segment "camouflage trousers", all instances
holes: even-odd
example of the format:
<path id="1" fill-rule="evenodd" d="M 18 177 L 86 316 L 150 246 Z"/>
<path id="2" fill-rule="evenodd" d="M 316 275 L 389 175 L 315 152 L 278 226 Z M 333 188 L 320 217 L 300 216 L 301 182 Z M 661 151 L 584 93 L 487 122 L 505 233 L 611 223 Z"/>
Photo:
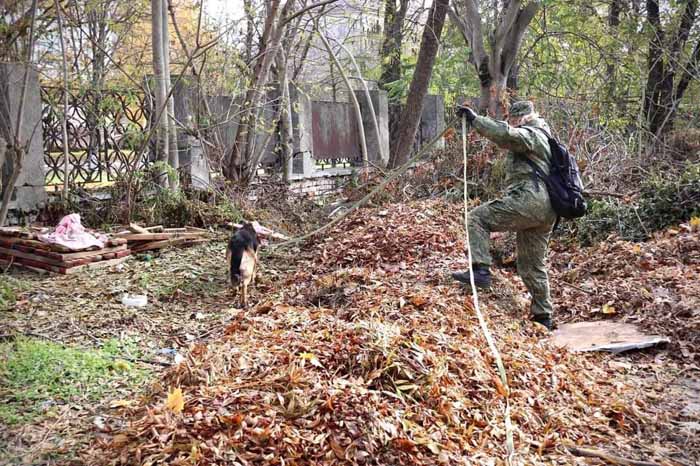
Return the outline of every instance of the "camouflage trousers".
<path id="1" fill-rule="evenodd" d="M 546 188 L 541 182 L 537 184 L 533 181 L 523 181 L 510 186 L 505 197 L 480 205 L 470 213 L 468 229 L 473 263 L 488 266 L 492 263 L 489 247 L 490 232 L 517 231 L 517 270 L 532 297 L 531 311 L 533 315 L 551 315 L 553 311 L 551 302 L 548 275 L 545 263 L 551 231 L 556 219 L 556 215 L 551 206 Z"/>

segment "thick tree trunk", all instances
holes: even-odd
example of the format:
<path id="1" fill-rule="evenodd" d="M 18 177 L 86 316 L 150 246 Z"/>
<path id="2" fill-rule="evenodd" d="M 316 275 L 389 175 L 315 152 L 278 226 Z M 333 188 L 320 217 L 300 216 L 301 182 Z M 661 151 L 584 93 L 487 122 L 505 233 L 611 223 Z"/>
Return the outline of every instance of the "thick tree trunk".
<path id="1" fill-rule="evenodd" d="M 451 18 L 461 31 L 472 51 L 473 60 L 480 82 L 480 95 L 479 110 L 483 113 L 487 112 L 492 116 L 500 118 L 504 115 L 508 97 L 507 82 L 515 63 L 526 30 L 540 6 L 540 1 L 531 1 L 523 7 L 519 0 L 506 1 L 498 13 L 494 29 L 488 33 L 490 49 L 485 48 L 481 12 L 475 0 L 464 0 L 460 2 L 454 1 L 454 6 L 450 13 Z M 515 69 L 514 76 L 518 73 Z"/>
<path id="2" fill-rule="evenodd" d="M 698 0 L 688 0 L 685 4 L 678 29 L 674 35 L 669 47 L 665 47 L 665 32 L 661 23 L 659 4 L 658 0 L 647 0 L 647 20 L 651 28 L 651 35 L 647 59 L 648 63 L 648 71 L 644 102 L 644 113 L 646 117 L 649 132 L 656 138 L 660 137 L 672 129 L 673 118 L 677 107 L 687 85 L 674 91 L 674 84 L 676 76 L 678 70 L 683 70 L 679 84 L 682 84 L 687 74 L 688 66 L 692 66 L 695 52 L 691 55 L 689 63 L 684 67 L 680 64 L 683 49 L 688 39 L 695 20 L 698 7 Z"/>
<path id="3" fill-rule="evenodd" d="M 401 117 L 398 132 L 398 140 L 395 151 L 392 152 L 389 165 L 395 167 L 402 165 L 408 160 L 409 154 L 414 143 L 423 107 L 423 102 L 426 95 L 432 74 L 432 70 L 437 53 L 441 34 L 448 8 L 449 0 L 435 0 L 432 6 L 424 29 L 417 63 L 410 86 L 406 104 Z"/>
<path id="4" fill-rule="evenodd" d="M 385 0 L 384 29 L 384 37 L 380 57 L 382 72 L 378 83 L 379 89 L 388 90 L 386 85 L 401 79 L 401 56 L 403 41 L 403 25 L 408 8 L 408 0 L 399 0 L 398 8 L 396 0 Z M 391 99 L 389 103 L 388 117 L 389 121 L 389 135 L 390 153 L 395 152 L 395 145 L 398 140 L 398 132 L 401 109 L 399 101 Z"/>

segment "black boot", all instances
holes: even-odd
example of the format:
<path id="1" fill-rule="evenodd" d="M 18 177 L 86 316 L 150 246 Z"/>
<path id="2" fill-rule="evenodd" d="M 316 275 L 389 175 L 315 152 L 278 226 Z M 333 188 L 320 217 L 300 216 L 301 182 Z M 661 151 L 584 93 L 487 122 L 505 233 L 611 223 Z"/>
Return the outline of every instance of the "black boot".
<path id="1" fill-rule="evenodd" d="M 480 265 L 473 265 L 472 268 L 474 275 L 475 286 L 480 289 L 486 289 L 490 288 L 491 282 L 491 275 L 488 267 Z M 461 283 L 470 285 L 470 279 L 469 270 L 464 272 L 455 272 L 451 274 L 453 278 Z"/>
<path id="2" fill-rule="evenodd" d="M 554 330 L 553 329 L 553 322 L 551 316 L 548 314 L 541 314 L 537 315 L 533 315 L 530 320 L 541 325 L 545 327 L 550 331 Z"/>

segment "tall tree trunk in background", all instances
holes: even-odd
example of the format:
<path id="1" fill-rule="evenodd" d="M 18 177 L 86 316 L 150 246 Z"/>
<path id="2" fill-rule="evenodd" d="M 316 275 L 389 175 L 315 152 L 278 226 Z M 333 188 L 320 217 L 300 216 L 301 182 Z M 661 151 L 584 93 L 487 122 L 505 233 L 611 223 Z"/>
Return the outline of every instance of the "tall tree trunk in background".
<path id="1" fill-rule="evenodd" d="M 93 169 L 98 169 L 100 157 L 99 150 L 103 136 L 101 131 L 103 127 L 102 109 L 101 105 L 102 99 L 102 92 L 105 84 L 106 72 L 106 57 L 105 53 L 108 36 L 107 11 L 108 5 L 97 4 L 87 11 L 88 27 L 90 43 L 91 57 L 90 67 L 92 99 L 87 110 L 86 121 L 89 135 L 88 154 L 89 166 Z"/>
<path id="2" fill-rule="evenodd" d="M 517 0 L 506 1 L 498 13 L 494 31 L 488 31 L 488 51 L 484 41 L 484 30 L 488 26 L 482 23 L 481 10 L 476 0 L 454 0 L 450 15 L 453 22 L 457 25 L 472 51 L 473 60 L 480 82 L 480 94 L 479 110 L 500 119 L 504 114 L 507 98 L 507 81 L 513 67 L 525 33 L 531 21 L 539 9 L 541 2 L 532 0 L 523 6 L 521 1 Z"/>
<path id="3" fill-rule="evenodd" d="M 163 0 L 151 0 L 152 26 L 152 44 L 154 76 L 154 88 L 155 103 L 152 116 L 156 117 L 160 111 L 166 104 L 167 90 L 164 75 L 165 67 L 163 53 L 163 15 L 162 10 L 163 4 Z M 168 119 L 161 115 L 160 119 L 155 123 L 158 128 L 156 132 L 157 141 L 156 144 L 156 157 L 158 161 L 167 161 L 169 152 L 168 123 Z M 168 181 L 164 174 L 158 176 L 158 180 L 162 187 L 167 187 Z"/>
<path id="4" fill-rule="evenodd" d="M 252 58 L 253 42 L 253 36 L 255 28 L 254 19 L 254 13 L 253 9 L 252 0 L 243 0 L 244 12 L 246 16 L 245 50 L 244 55 L 245 59 L 245 63 L 249 63 Z"/>
<path id="5" fill-rule="evenodd" d="M 616 77 L 615 73 L 617 65 L 615 60 L 611 60 L 606 66 L 607 86 L 607 100 L 610 102 L 618 102 L 617 106 L 620 107 L 617 94 Z M 621 6 L 622 0 L 611 0 L 608 13 L 608 20 L 609 34 L 614 37 L 617 37 L 620 23 Z"/>
<path id="6" fill-rule="evenodd" d="M 688 74 L 688 70 L 693 68 L 693 62 L 697 65 L 697 55 L 694 51 L 691 55 L 689 62 L 685 65 L 681 63 L 684 49 L 695 21 L 698 7 L 698 0 L 687 0 L 682 12 L 678 29 L 672 36 L 670 44 L 666 44 L 666 32 L 663 28 L 658 0 L 647 0 L 647 20 L 651 29 L 651 34 L 647 59 L 648 71 L 643 110 L 646 118 L 649 132 L 657 138 L 668 132 L 672 129 L 673 121 L 677 107 L 693 74 Z M 674 93 L 674 86 L 676 74 L 681 69 L 681 79 Z M 679 86 L 687 79 L 684 86 Z"/>
<path id="7" fill-rule="evenodd" d="M 286 0 L 284 4 L 280 9 L 280 0 L 271 0 L 268 4 L 268 9 L 264 32 L 261 41 L 259 56 L 253 68 L 253 81 L 246 94 L 234 143 L 225 167 L 224 174 L 228 179 L 235 180 L 247 184 L 255 172 L 255 167 L 248 166 L 253 152 L 257 122 L 262 111 L 263 99 L 268 82 L 272 63 L 279 49 L 286 27 L 284 21 L 295 0 Z"/>
<path id="8" fill-rule="evenodd" d="M 174 97 L 171 91 L 172 87 L 170 72 L 170 59 L 169 61 L 170 47 L 168 17 L 167 0 L 162 0 L 161 13 L 162 11 L 162 32 L 163 64 L 163 77 L 167 101 L 167 109 L 163 116 L 166 121 L 168 129 L 168 161 L 173 173 L 169 178 L 170 188 L 174 190 L 179 189 L 179 156 L 176 124 L 175 120 Z"/>
<path id="9" fill-rule="evenodd" d="M 408 8 L 408 0 L 399 0 L 398 5 L 396 0 L 385 0 L 384 23 L 384 36 L 380 56 L 382 71 L 381 76 L 378 82 L 378 87 L 383 90 L 388 90 L 386 85 L 401 79 L 401 60 L 403 41 L 403 25 Z M 394 151 L 394 146 L 398 138 L 398 124 L 401 112 L 400 101 L 390 99 L 388 112 L 389 124 L 389 135 L 390 153 Z"/>
<path id="10" fill-rule="evenodd" d="M 424 99 L 427 93 L 432 74 L 433 67 L 438 50 L 439 42 L 447 13 L 449 0 L 435 0 L 430 9 L 428 18 L 423 32 L 418 59 L 407 97 L 406 105 L 401 114 L 398 132 L 398 140 L 395 150 L 391 153 L 389 165 L 395 167 L 402 165 L 408 160 L 410 151 L 414 143 L 423 107 Z"/>
<path id="11" fill-rule="evenodd" d="M 67 128 L 68 112 L 68 99 L 69 95 L 68 84 L 68 67 L 66 50 L 64 36 L 62 13 L 59 0 L 54 0 L 54 7 L 56 11 L 56 18 L 58 26 L 59 40 L 61 51 L 61 57 L 63 85 L 64 90 L 63 95 L 63 114 L 61 119 L 62 137 L 64 161 L 64 168 L 63 173 L 64 179 L 62 196 L 65 201 L 68 195 L 69 181 L 69 160 L 70 156 L 69 151 L 69 145 Z"/>

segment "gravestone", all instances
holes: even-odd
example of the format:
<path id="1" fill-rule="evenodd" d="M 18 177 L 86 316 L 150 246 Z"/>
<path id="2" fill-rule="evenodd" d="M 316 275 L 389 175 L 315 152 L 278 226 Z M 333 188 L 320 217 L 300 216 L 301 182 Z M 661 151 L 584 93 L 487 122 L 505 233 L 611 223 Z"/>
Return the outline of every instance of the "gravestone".
<path id="1" fill-rule="evenodd" d="M 376 116 L 377 124 L 379 128 L 379 135 L 377 134 L 371 112 L 371 108 L 367 100 L 366 92 L 362 91 L 355 91 L 356 96 L 360 105 L 369 161 L 377 164 L 385 168 L 389 161 L 389 126 L 388 103 L 388 95 L 386 91 L 378 90 L 370 90 L 369 93 Z"/>
<path id="2" fill-rule="evenodd" d="M 38 72 L 32 67 L 29 68 L 24 110 L 20 127 L 21 143 L 27 144 L 28 150 L 23 159 L 22 168 L 11 199 L 8 223 L 17 223 L 32 219 L 45 204 L 47 197 L 45 189 L 45 176 L 42 127 L 41 123 L 42 109 L 38 76 Z M 0 119 L 9 124 L 10 132 L 14 134 L 18 116 L 26 65 L 14 63 L 2 63 L 0 67 Z M 6 155 L 7 142 L 3 137 L 4 132 L 0 132 L 0 162 L 2 182 L 0 189 L 0 195 L 2 197 L 12 169 L 12 162 Z"/>

